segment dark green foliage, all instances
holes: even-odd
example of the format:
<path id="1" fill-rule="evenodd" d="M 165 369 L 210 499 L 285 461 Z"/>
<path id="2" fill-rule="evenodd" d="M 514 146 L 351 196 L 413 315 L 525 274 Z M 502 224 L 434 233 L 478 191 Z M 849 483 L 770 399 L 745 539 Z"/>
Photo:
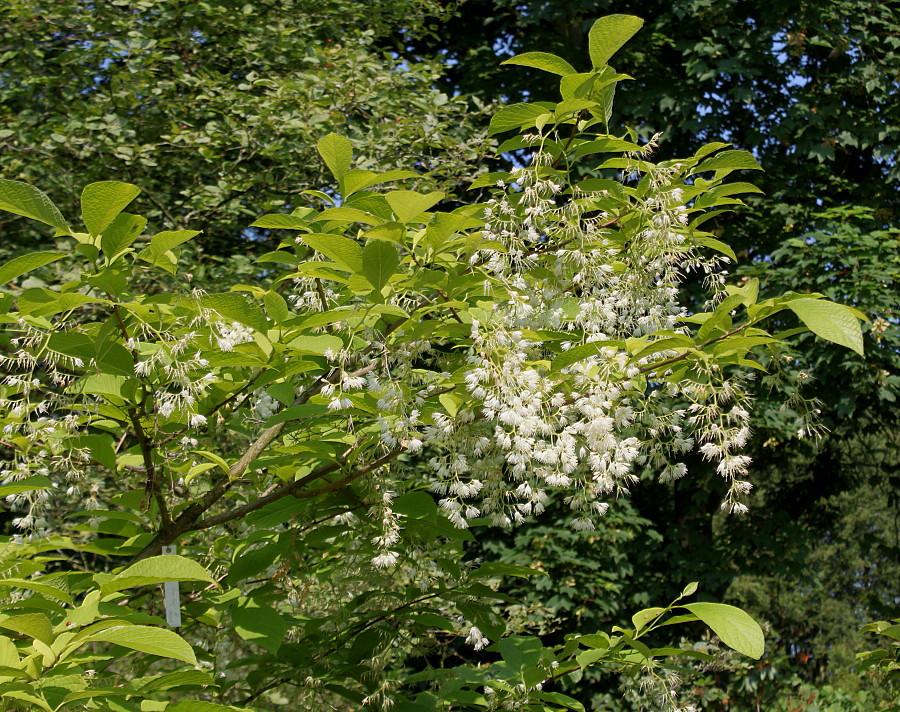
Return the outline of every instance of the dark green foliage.
<path id="1" fill-rule="evenodd" d="M 479 154 L 481 138 L 462 129 L 472 105 L 431 88 L 440 70 L 432 60 L 400 64 L 377 46 L 428 32 L 429 23 L 446 10 L 430 0 L 325 3 L 293 0 L 275 5 L 263 2 L 106 2 L 86 4 L 77 0 L 19 0 L 0 7 L 4 41 L 0 57 L 0 172 L 4 177 L 39 184 L 67 210 L 67 198 L 87 182 L 113 179 L 139 183 L 144 191 L 138 206 L 156 228 L 177 229 L 197 219 L 206 225 L 205 249 L 228 255 L 245 226 L 261 213 L 309 203 L 302 191 L 327 186 L 330 179 L 315 154 L 315 140 L 335 129 L 352 138 L 358 167 L 414 166 L 427 175 L 425 185 L 451 185 L 472 172 Z M 17 224 L 4 226 L 6 240 L 24 241 Z"/>

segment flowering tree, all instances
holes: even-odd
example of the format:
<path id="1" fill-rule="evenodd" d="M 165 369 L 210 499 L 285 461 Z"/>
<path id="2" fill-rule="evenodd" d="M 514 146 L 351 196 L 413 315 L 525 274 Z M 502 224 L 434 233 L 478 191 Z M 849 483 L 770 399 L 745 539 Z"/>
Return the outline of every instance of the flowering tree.
<path id="1" fill-rule="evenodd" d="M 477 525 L 511 526 L 542 510 L 549 492 L 559 491 L 572 511 L 572 527 L 586 529 L 649 467 L 664 483 L 687 475 L 681 456 L 695 448 L 717 464 L 729 487 L 722 507 L 744 513 L 748 459 L 739 453 L 748 435 L 746 381 L 789 334 L 768 334 L 761 325 L 772 314 L 791 309 L 816 335 L 861 351 L 860 313 L 808 293 L 759 299 L 757 281 L 730 286 L 724 269 L 735 254 L 701 227 L 704 221 L 753 185 L 725 181 L 733 171 L 759 168 L 751 154 L 711 143 L 683 160 L 653 163 L 651 145 L 606 133 L 619 75 L 607 61 L 641 26 L 637 17 L 614 16 L 598 21 L 591 33 L 592 72 L 581 74 L 552 54 L 528 53 L 509 61 L 560 75 L 561 102 L 509 105 L 492 118 L 492 133 L 516 132 L 499 149 L 525 155 L 521 168 L 480 178 L 472 187 L 490 189 L 490 199 L 441 212 L 442 193 L 382 188 L 415 174 L 354 169 L 352 142 L 333 133 L 318 141 L 318 151 L 340 187 L 340 196 L 312 191 L 323 207 L 262 216 L 252 226 L 286 234 L 277 250 L 261 256 L 258 279 L 217 292 L 194 290 L 178 262 L 179 246 L 199 236 L 193 229 L 143 235 L 144 217 L 123 212 L 140 189 L 114 180 L 89 184 L 81 196 L 83 232 L 74 228 L 42 192 L 24 183 L 0 181 L 0 208 L 54 227 L 60 250 L 22 255 L 0 266 L 5 377 L 1 392 L 2 445 L 10 456 L 1 485 L 20 531 L 2 549 L 10 595 L 0 625 L 0 697 L 10 709 L 182 710 L 263 709 L 288 701 L 343 707 L 402 705 L 401 709 L 583 709 L 551 686 L 556 679 L 595 664 L 646 676 L 673 707 L 676 658 L 692 651 L 650 647 L 643 641 L 660 626 L 702 619 L 727 644 L 755 658 L 763 654 L 762 632 L 749 616 L 727 605 L 677 602 L 635 613 L 631 627 L 579 636 L 551 649 L 529 636 L 504 637 L 492 578 L 537 574 L 521 567 L 465 562 L 462 545 Z M 404 662 L 423 654 L 435 669 L 456 664 L 452 634 L 460 634 L 477 651 L 499 653 L 478 663 L 409 675 Z M 689 271 L 705 274 L 709 311 L 691 314 L 678 304 L 680 282 Z M 56 266 L 61 283 L 52 289 L 17 282 L 25 274 Z M 597 177 L 577 181 L 571 168 L 587 158 Z"/>

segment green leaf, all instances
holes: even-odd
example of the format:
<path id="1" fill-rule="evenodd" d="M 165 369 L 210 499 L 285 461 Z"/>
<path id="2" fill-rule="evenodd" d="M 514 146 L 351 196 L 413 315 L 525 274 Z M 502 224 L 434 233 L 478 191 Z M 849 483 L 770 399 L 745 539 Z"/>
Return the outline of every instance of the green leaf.
<path id="1" fill-rule="evenodd" d="M 0 210 L 2 210 L 33 219 L 52 226 L 68 234 L 72 234 L 62 215 L 45 194 L 36 188 L 20 181 L 4 180 L 0 179 Z"/>
<path id="2" fill-rule="evenodd" d="M 729 150 L 721 152 L 701 163 L 690 172 L 692 174 L 715 170 L 763 170 L 755 158 L 749 151 L 735 150 Z"/>
<path id="3" fill-rule="evenodd" d="M 371 171 L 359 169 L 353 169 L 344 174 L 341 184 L 341 190 L 345 199 L 355 192 L 376 185 L 411 178 L 417 178 L 419 175 L 411 171 L 403 170 L 395 170 L 380 174 L 375 173 Z"/>
<path id="4" fill-rule="evenodd" d="M 342 206 L 324 210 L 315 217 L 315 221 L 324 221 L 328 220 L 352 222 L 361 222 L 365 224 L 376 226 L 382 224 L 384 220 L 368 212 L 352 207 Z"/>
<path id="5" fill-rule="evenodd" d="M 221 705 L 210 702 L 189 700 L 191 701 L 184 701 L 171 703 L 165 708 L 165 712 L 249 712 L 248 708 Z"/>
<path id="6" fill-rule="evenodd" d="M 77 448 L 85 448 L 89 451 L 92 458 L 97 462 L 106 467 L 112 472 L 116 472 L 116 455 L 112 438 L 108 435 L 92 434 L 79 436 L 73 443 Z"/>
<path id="7" fill-rule="evenodd" d="M 510 636 L 499 641 L 495 646 L 512 672 L 521 672 L 526 668 L 537 664 L 544 647 L 538 638 L 530 636 Z"/>
<path id="8" fill-rule="evenodd" d="M 235 632 L 243 639 L 258 644 L 274 654 L 281 646 L 288 627 L 282 616 L 272 608 L 260 603 L 253 599 L 246 599 L 244 603 L 233 608 L 231 614 Z"/>
<path id="9" fill-rule="evenodd" d="M 478 578 L 500 576 L 514 576 L 524 578 L 534 576 L 544 576 L 548 575 L 546 572 L 524 566 L 500 562 L 489 561 L 485 563 L 469 575 L 473 578 Z"/>
<path id="10" fill-rule="evenodd" d="M 636 632 L 639 632 L 662 613 L 667 609 L 656 607 L 640 610 L 632 616 L 632 622 Z"/>
<path id="11" fill-rule="evenodd" d="M 71 605 L 73 601 L 72 597 L 65 591 L 49 584 L 43 583 L 36 581 L 13 578 L 8 578 L 4 579 L 0 579 L 0 586 L 11 588 L 19 588 L 33 591 L 58 600 L 63 601 Z"/>
<path id="12" fill-rule="evenodd" d="M 786 306 L 792 310 L 811 331 L 826 340 L 846 347 L 865 357 L 864 348 L 859 320 L 855 310 L 827 300 L 804 298 L 788 302 Z"/>
<path id="13" fill-rule="evenodd" d="M 589 32 L 589 52 L 594 69 L 599 69 L 608 64 L 610 58 L 643 26 L 643 20 L 635 16 L 616 14 L 600 18 L 594 24 Z"/>
<path id="14" fill-rule="evenodd" d="M 349 238 L 333 234 L 314 233 L 300 236 L 304 243 L 332 260 L 354 274 L 363 272 L 363 254 L 362 247 L 355 241 Z"/>
<path id="15" fill-rule="evenodd" d="M 336 354 L 343 348 L 343 341 L 336 335 L 304 335 L 296 338 L 289 342 L 288 346 L 297 351 L 316 355 L 323 355 L 329 350 Z"/>
<path id="16" fill-rule="evenodd" d="M 290 318 L 291 314 L 286 301 L 278 292 L 268 291 L 264 296 L 263 300 L 267 314 L 276 324 L 280 324 Z"/>
<path id="17" fill-rule="evenodd" d="M 399 262 L 398 252 L 395 246 L 387 242 L 379 240 L 373 240 L 368 242 L 363 250 L 363 274 L 376 290 L 380 291 L 388 282 L 391 276 L 396 273 Z"/>
<path id="18" fill-rule="evenodd" d="M 532 126 L 538 117 L 550 113 L 549 109 L 538 104 L 528 103 L 516 103 L 500 109 L 491 119 L 489 134 L 491 135 L 514 129 L 518 129 L 525 126 Z"/>
<path id="19" fill-rule="evenodd" d="M 200 233 L 201 231 L 187 230 L 179 231 L 162 231 L 152 237 L 148 246 L 138 254 L 138 258 L 143 260 L 154 266 L 161 267 L 174 274 L 175 257 L 169 252 L 175 247 L 191 239 Z"/>
<path id="20" fill-rule="evenodd" d="M 8 495 L 35 490 L 43 490 L 52 489 L 52 482 L 45 476 L 39 475 L 35 475 L 23 479 L 0 486 L 0 497 L 4 497 Z"/>
<path id="21" fill-rule="evenodd" d="M 203 295 L 200 300 L 200 304 L 204 307 L 213 310 L 230 321 L 235 321 L 250 327 L 259 332 L 265 334 L 268 329 L 266 317 L 261 308 L 247 295 L 235 292 L 227 292 L 225 293 L 214 293 Z"/>
<path id="22" fill-rule="evenodd" d="M 120 213 L 103 231 L 100 242 L 103 254 L 108 258 L 112 258 L 131 245 L 146 226 L 147 221 L 144 217 L 127 213 Z"/>
<path id="23" fill-rule="evenodd" d="M 624 346 L 623 342 L 606 340 L 592 342 L 576 346 L 562 353 L 553 360 L 552 365 L 552 371 L 558 371 L 566 367 L 592 356 L 599 354 L 602 349 L 608 347 L 620 348 Z"/>
<path id="24" fill-rule="evenodd" d="M 725 243 L 711 237 L 699 236 L 694 238 L 695 242 L 699 244 L 714 250 L 729 257 L 732 261 L 736 262 L 737 258 L 732 248 Z"/>
<path id="25" fill-rule="evenodd" d="M 409 222 L 439 202 L 444 196 L 444 192 L 436 191 L 426 194 L 421 194 L 414 191 L 393 191 L 385 196 L 398 221 L 404 223 Z"/>
<path id="26" fill-rule="evenodd" d="M 196 687 L 203 687 L 214 685 L 214 678 L 208 673 L 196 670 L 183 670 L 175 672 L 162 674 L 145 682 L 141 681 L 139 690 L 143 696 L 151 692 L 172 689 L 172 688 L 189 686 Z"/>
<path id="27" fill-rule="evenodd" d="M 43 613 L 32 613 L 21 615 L 13 616 L 0 621 L 0 628 L 20 633 L 49 645 L 53 642 L 53 637 L 52 627 L 49 619 Z"/>
<path id="28" fill-rule="evenodd" d="M 311 231 L 307 221 L 296 216 L 281 214 L 266 214 L 251 223 L 251 227 L 257 227 L 267 229 L 285 229 L 307 231 Z"/>
<path id="29" fill-rule="evenodd" d="M 317 150 L 336 180 L 340 182 L 344 175 L 349 170 L 352 160 L 352 147 L 350 141 L 346 137 L 330 133 L 317 142 Z"/>
<path id="30" fill-rule="evenodd" d="M 101 234 L 129 203 L 133 201 L 141 191 L 137 186 L 127 183 L 115 181 L 103 181 L 89 184 L 83 190 L 81 198 L 82 218 L 90 234 L 95 237 Z"/>
<path id="31" fill-rule="evenodd" d="M 693 603 L 683 606 L 712 629 L 715 634 L 728 646 L 741 653 L 755 659 L 760 659 L 764 652 L 765 645 L 764 636 L 761 628 L 752 617 L 741 609 L 726 604 L 706 603 Z"/>
<path id="32" fill-rule="evenodd" d="M 197 662 L 193 649 L 181 636 L 169 630 L 143 625 L 126 625 L 101 630 L 86 637 L 83 642 L 107 642 L 140 652 L 183 661 L 196 666 Z"/>
<path id="33" fill-rule="evenodd" d="M 501 63 L 501 65 L 517 65 L 531 67 L 547 72 L 563 76 L 576 73 L 576 70 L 567 62 L 561 58 L 552 54 L 541 52 L 528 52 L 516 56 Z"/>
<path id="34" fill-rule="evenodd" d="M 681 596 L 686 597 L 692 595 L 697 591 L 699 583 L 697 582 L 692 582 L 685 586 L 682 592 Z"/>
<path id="35" fill-rule="evenodd" d="M 188 558 L 176 555 L 167 555 L 150 557 L 137 562 L 120 573 L 110 580 L 102 584 L 100 588 L 103 595 L 138 586 L 154 585 L 172 581 L 199 581 L 215 584 L 215 580 L 203 566 Z"/>
<path id="36" fill-rule="evenodd" d="M 12 259 L 0 266 L 0 287 L 5 284 L 30 271 L 63 258 L 64 254 L 53 252 L 33 252 Z"/>
<path id="37" fill-rule="evenodd" d="M 10 668 L 15 668 L 19 665 L 20 659 L 16 646 L 10 639 L 0 635 L 0 666 Z"/>

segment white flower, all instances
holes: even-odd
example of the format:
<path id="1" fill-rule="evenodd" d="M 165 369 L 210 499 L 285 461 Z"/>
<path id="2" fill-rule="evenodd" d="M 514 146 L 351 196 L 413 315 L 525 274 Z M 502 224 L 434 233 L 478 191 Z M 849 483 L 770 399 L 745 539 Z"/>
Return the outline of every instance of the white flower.
<path id="1" fill-rule="evenodd" d="M 385 551 L 372 559 L 372 564 L 377 568 L 391 568 L 395 566 L 398 560 L 398 556 L 396 552 L 392 551 Z"/>
<path id="2" fill-rule="evenodd" d="M 490 644 L 490 640 L 475 626 L 471 626 L 466 639 L 466 643 L 472 645 L 475 650 L 478 651 L 483 650 L 486 646 Z"/>

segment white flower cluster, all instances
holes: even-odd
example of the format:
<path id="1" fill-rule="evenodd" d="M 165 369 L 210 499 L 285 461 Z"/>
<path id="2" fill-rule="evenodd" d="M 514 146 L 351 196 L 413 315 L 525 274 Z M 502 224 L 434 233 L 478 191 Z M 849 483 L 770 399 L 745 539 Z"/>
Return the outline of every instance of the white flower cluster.
<path id="1" fill-rule="evenodd" d="M 649 187 L 623 215 L 598 214 L 597 202 L 577 191 L 567 199 L 559 173 L 548 168 L 549 158 L 538 150 L 530 166 L 513 172 L 513 185 L 487 205 L 483 247 L 472 256 L 471 263 L 489 274 L 505 293 L 473 323 L 463 387 L 468 394 L 455 414 L 435 413 L 432 424 L 419 429 L 409 415 L 411 398 L 428 399 L 428 390 L 413 394 L 398 387 L 386 390 L 378 404 L 384 411 L 382 440 L 388 445 L 405 440 L 416 450 L 427 445 L 441 507 L 459 528 L 481 515 L 505 526 L 543 510 L 549 488 L 562 488 L 574 513 L 573 528 L 592 530 L 594 517 L 608 510 L 607 498 L 625 493 L 637 480 L 637 468 L 653 467 L 662 481 L 672 481 L 687 474 L 680 457 L 699 444 L 703 455 L 718 462 L 718 470 L 731 484 L 724 506 L 734 512 L 747 511 L 740 499 L 751 487 L 743 478 L 750 459 L 736 453 L 748 439 L 746 397 L 740 378 L 727 377 L 712 366 L 695 381 L 646 383 L 641 370 L 676 354 L 665 350 L 634 362 L 621 343 L 665 330 L 686 333 L 677 320 L 687 315 L 677 301 L 678 287 L 686 269 L 714 270 L 718 261 L 700 256 L 686 244 L 687 208 L 679 185 L 681 167 L 647 168 Z M 538 331 L 573 334 L 561 343 L 563 350 L 589 347 L 581 358 L 555 371 L 546 364 L 552 357 Z M 628 219 L 627 241 L 614 232 L 615 221 Z M 423 351 L 407 358 L 392 352 L 393 366 L 425 356 Z"/>

